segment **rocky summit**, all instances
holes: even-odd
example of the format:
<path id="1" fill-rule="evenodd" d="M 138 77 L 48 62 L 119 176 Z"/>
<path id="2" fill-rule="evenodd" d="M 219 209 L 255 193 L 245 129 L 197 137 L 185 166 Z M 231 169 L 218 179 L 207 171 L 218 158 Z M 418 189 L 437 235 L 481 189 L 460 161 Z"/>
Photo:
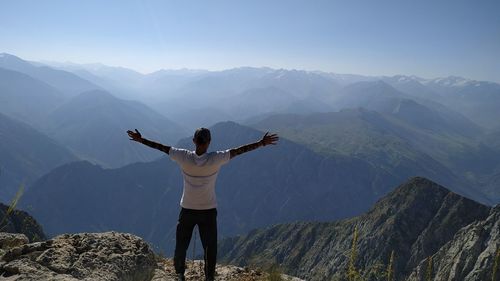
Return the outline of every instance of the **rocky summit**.
<path id="1" fill-rule="evenodd" d="M 74 281 L 78 280 L 95 281 L 172 281 L 177 280 L 172 260 L 162 258 L 154 254 L 148 244 L 140 238 L 131 234 L 112 232 L 99 233 L 64 234 L 43 242 L 28 243 L 27 237 L 23 234 L 0 233 L 0 245 L 2 249 L 0 260 L 0 280 L 15 281 L 37 281 L 41 280 L 58 281 Z M 217 281 L 250 281 L 269 280 L 270 274 L 278 274 L 281 280 L 296 281 L 302 281 L 300 279 L 276 273 L 265 272 L 255 269 L 217 265 Z M 203 265 L 201 261 L 189 261 L 186 276 L 187 281 L 203 280 Z"/>

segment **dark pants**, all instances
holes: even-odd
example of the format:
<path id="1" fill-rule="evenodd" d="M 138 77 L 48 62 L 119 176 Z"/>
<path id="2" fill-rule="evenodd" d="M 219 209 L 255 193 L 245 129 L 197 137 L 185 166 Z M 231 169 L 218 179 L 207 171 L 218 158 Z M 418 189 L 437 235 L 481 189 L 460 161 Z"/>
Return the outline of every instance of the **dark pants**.
<path id="1" fill-rule="evenodd" d="M 176 244 L 174 258 L 174 264 L 176 273 L 184 273 L 186 266 L 185 267 L 186 254 L 192 235 L 193 230 L 195 225 L 198 225 L 201 240 L 204 251 L 205 271 L 206 278 L 214 278 L 217 252 L 217 209 L 201 210 L 195 210 L 182 208 L 179 215 L 176 233 Z"/>

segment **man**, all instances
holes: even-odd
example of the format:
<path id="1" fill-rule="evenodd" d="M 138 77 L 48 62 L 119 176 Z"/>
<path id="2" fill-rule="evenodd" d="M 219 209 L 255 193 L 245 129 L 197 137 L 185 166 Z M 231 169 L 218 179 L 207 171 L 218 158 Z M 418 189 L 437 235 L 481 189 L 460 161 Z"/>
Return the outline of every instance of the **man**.
<path id="1" fill-rule="evenodd" d="M 277 135 L 266 133 L 260 141 L 224 151 L 207 152 L 211 139 L 210 131 L 206 128 L 198 128 L 194 134 L 193 141 L 196 147 L 194 152 L 165 145 L 143 138 L 138 130 L 127 132 L 131 139 L 169 154 L 171 159 L 180 165 L 183 175 L 183 194 L 180 203 L 181 207 L 176 232 L 176 243 L 174 257 L 174 265 L 179 280 L 184 280 L 186 252 L 190 242 L 194 226 L 198 225 L 204 253 L 205 267 L 205 280 L 214 280 L 217 251 L 217 224 L 216 219 L 217 213 L 216 206 L 215 183 L 220 167 L 231 159 L 243 153 L 268 145 L 275 145 L 279 139 Z"/>

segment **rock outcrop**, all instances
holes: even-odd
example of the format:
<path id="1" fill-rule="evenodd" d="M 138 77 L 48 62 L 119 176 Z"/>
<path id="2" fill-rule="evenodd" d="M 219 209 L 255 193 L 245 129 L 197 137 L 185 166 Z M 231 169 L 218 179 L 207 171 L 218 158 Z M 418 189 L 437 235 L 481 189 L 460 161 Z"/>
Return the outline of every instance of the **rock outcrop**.
<path id="1" fill-rule="evenodd" d="M 46 241 L 27 244 L 10 249 L 3 255 L 0 261 L 0 275 L 6 280 L 26 281 L 31 280 L 52 280 L 71 281 L 76 280 L 109 281 L 142 281 L 151 279 L 157 266 L 156 259 L 148 244 L 138 237 L 130 234 L 109 232 L 101 233 L 65 234 Z"/>
<path id="2" fill-rule="evenodd" d="M 0 280 L 13 281 L 37 281 L 41 280 L 54 281 L 74 281 L 78 280 L 95 281 L 176 281 L 176 276 L 172 260 L 162 258 L 154 254 L 148 244 L 142 239 L 131 234 L 112 232 L 99 233 L 64 234 L 43 242 L 28 243 L 27 237 L 22 234 L 14 234 L 0 233 L 0 244 L 4 249 L 4 253 L 0 252 Z M 255 269 L 218 265 L 216 270 L 217 274 L 216 281 L 261 281 L 268 280 L 269 273 Z M 187 265 L 186 280 L 191 281 L 203 280 L 203 265 L 201 261 L 188 261 Z M 284 281 L 301 281 L 303 280 L 278 273 Z"/>
<path id="3" fill-rule="evenodd" d="M 454 238 L 439 249 L 436 253 L 432 255 L 432 259 L 422 260 L 406 281 L 417 281 L 432 280 L 436 281 L 441 280 L 455 280 L 466 281 L 487 280 L 500 281 L 500 256 L 500 206 L 496 206 L 485 220 L 475 222 L 465 227 L 458 231 Z M 497 273 L 493 280 L 493 273 L 496 269 Z M 493 268 L 496 261 L 497 269 Z"/>

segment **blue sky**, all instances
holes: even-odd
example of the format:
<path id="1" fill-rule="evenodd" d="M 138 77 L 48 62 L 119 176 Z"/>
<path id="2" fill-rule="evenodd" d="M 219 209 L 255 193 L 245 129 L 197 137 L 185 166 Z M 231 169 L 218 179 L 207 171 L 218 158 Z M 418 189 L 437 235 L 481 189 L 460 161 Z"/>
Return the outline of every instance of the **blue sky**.
<path id="1" fill-rule="evenodd" d="M 243 66 L 264 66 L 374 75 L 412 74 L 427 77 L 458 75 L 476 79 L 500 82 L 500 1 L 462 0 L 446 1 L 391 1 L 381 0 L 317 1 L 311 0 L 293 1 L 254 0 L 250 1 L 227 1 L 207 0 L 203 1 L 89 0 L 39 1 L 16 0 L 0 2 L 0 52 L 6 52 L 31 60 L 71 61 L 81 63 L 101 62 L 105 64 L 130 67 L 146 73 L 162 68 L 194 68 L 215 70 Z"/>

